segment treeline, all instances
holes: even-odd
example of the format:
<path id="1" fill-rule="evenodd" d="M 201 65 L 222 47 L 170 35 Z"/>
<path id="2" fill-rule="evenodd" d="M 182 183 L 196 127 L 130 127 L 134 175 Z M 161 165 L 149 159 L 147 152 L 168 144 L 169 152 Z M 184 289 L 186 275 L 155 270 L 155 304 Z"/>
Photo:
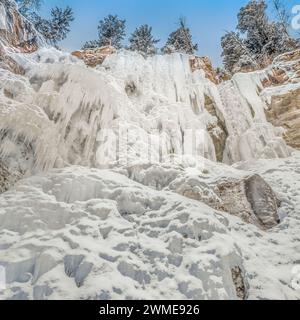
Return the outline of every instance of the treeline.
<path id="1" fill-rule="evenodd" d="M 86 42 L 83 47 L 84 49 L 110 45 L 118 49 L 123 47 L 122 42 L 125 38 L 126 20 L 122 20 L 116 15 L 109 15 L 99 22 L 98 29 L 98 39 L 96 40 Z M 164 53 L 180 52 L 190 54 L 196 53 L 198 45 L 193 43 L 191 32 L 187 25 L 185 18 L 180 18 L 178 22 L 178 28 L 170 34 L 165 45 L 161 50 Z M 148 24 L 138 26 L 128 39 L 129 45 L 125 47 L 126 49 L 139 52 L 146 55 L 152 55 L 158 53 L 158 48 L 156 48 L 156 44 L 161 40 L 155 39 L 152 33 L 152 28 Z"/>
<path id="2" fill-rule="evenodd" d="M 267 13 L 267 4 L 265 0 L 250 0 L 248 4 L 240 9 L 238 16 L 238 23 L 235 30 L 226 33 L 221 40 L 223 62 L 226 72 L 232 73 L 244 68 L 257 69 L 265 66 L 277 55 L 298 48 L 299 42 L 289 34 L 290 17 L 283 0 L 270 0 L 276 18 L 274 22 L 270 20 Z M 129 37 L 127 46 L 122 45 L 126 35 L 126 21 L 115 15 L 109 15 L 98 22 L 98 38 L 87 42 L 83 45 L 83 49 L 92 48 L 111 45 L 118 49 L 123 47 L 129 50 L 137 51 L 145 55 L 153 55 L 160 51 L 165 54 L 176 52 L 194 54 L 198 49 L 198 44 L 194 43 L 191 32 L 184 18 L 179 19 L 177 28 L 169 36 L 164 46 L 158 50 L 157 45 L 160 40 L 155 38 L 152 33 L 152 27 L 146 24 L 139 26 Z M 74 19 L 74 14 L 70 7 L 63 9 L 56 7 L 52 9 L 49 20 L 42 18 L 38 13 L 42 0 L 17 0 L 20 12 L 33 22 L 34 26 L 44 37 L 49 44 L 57 46 L 59 41 L 65 39 L 70 30 L 71 23 Z"/>

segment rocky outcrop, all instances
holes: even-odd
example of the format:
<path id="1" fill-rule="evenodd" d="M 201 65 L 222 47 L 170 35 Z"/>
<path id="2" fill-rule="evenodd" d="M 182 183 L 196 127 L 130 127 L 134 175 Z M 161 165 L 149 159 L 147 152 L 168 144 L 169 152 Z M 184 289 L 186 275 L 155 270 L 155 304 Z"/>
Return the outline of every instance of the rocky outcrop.
<path id="1" fill-rule="evenodd" d="M 245 300 L 247 296 L 246 288 L 244 280 L 244 277 L 241 268 L 237 266 L 232 269 L 231 270 L 232 274 L 232 278 L 236 289 L 237 297 L 242 300 Z"/>
<path id="2" fill-rule="evenodd" d="M 264 89 L 261 93 L 261 96 L 265 99 L 267 107 L 266 107 L 265 112 L 267 120 L 275 126 L 284 128 L 284 134 L 283 136 L 287 144 L 293 148 L 300 149 L 300 67 L 300 50 L 296 50 L 279 56 L 275 59 L 273 64 L 265 74 L 262 83 Z"/>
<path id="3" fill-rule="evenodd" d="M 0 42 L 3 46 L 11 48 L 12 50 L 16 50 L 27 53 L 36 51 L 39 43 L 42 40 L 40 36 L 34 28 L 32 24 L 27 20 L 18 12 L 17 7 L 14 1 L 8 0 L 2 0 L 0 4 Z"/>
<path id="4" fill-rule="evenodd" d="M 275 126 L 282 127 L 285 129 L 284 138 L 288 145 L 296 149 L 300 149 L 300 88 L 288 91 L 282 94 L 271 96 L 271 102 L 266 111 L 266 115 L 268 120 Z"/>
<path id="5" fill-rule="evenodd" d="M 188 198 L 202 202 L 213 208 L 222 212 L 226 212 L 238 217 L 247 223 L 255 225 L 264 230 L 271 229 L 280 223 L 278 212 L 279 202 L 273 190 L 260 175 L 251 175 L 239 178 L 235 177 L 228 177 L 225 179 L 221 177 L 217 177 L 213 183 L 208 183 L 194 177 L 176 180 L 169 185 L 169 189 L 178 193 Z"/>
<path id="6" fill-rule="evenodd" d="M 22 175 L 16 172 L 11 172 L 0 160 L 0 194 L 6 191 L 17 181 L 21 179 Z"/>
<path id="7" fill-rule="evenodd" d="M 217 74 L 216 73 L 209 58 L 207 57 L 205 57 L 191 56 L 189 62 L 190 60 L 190 65 L 192 72 L 195 72 L 197 70 L 203 70 L 207 79 L 208 79 L 214 83 L 217 84 L 218 82 Z"/>
<path id="8" fill-rule="evenodd" d="M 223 116 L 220 112 L 218 112 L 215 104 L 211 98 L 209 96 L 205 95 L 205 108 L 209 113 L 211 115 L 217 119 L 217 121 L 208 125 L 207 129 L 213 141 L 215 147 L 216 157 L 217 161 L 222 162 L 227 138 L 228 138 L 228 132 L 226 126 L 225 120 Z"/>
<path id="9" fill-rule="evenodd" d="M 258 175 L 254 175 L 240 180 L 234 179 L 224 183 L 218 184 L 215 191 L 221 201 L 215 204 L 215 207 L 221 210 L 232 214 L 239 217 L 246 222 L 254 224 L 263 229 L 269 229 L 277 225 L 280 221 L 278 214 L 278 201 L 276 196 L 270 186 Z"/>
<path id="10" fill-rule="evenodd" d="M 9 0 L 2 0 L 0 4 L 0 67 L 11 71 L 17 74 L 23 74 L 25 70 L 9 55 L 13 52 L 31 53 L 37 50 L 39 45 L 44 41 L 34 28 L 32 24 L 27 20 L 18 12 L 16 2 Z"/>
<path id="11" fill-rule="evenodd" d="M 115 48 L 111 46 L 106 46 L 102 47 L 93 49 L 87 49 L 73 52 L 72 55 L 84 61 L 86 65 L 92 67 L 96 67 L 97 65 L 101 65 L 107 56 L 112 54 L 116 52 Z"/>

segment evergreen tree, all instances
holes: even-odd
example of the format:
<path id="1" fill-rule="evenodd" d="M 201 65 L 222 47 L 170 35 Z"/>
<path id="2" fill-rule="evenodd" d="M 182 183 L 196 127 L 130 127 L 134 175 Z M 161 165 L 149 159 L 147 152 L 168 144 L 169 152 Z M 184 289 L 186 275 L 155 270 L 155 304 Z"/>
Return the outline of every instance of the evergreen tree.
<path id="1" fill-rule="evenodd" d="M 232 72 L 238 61 L 239 61 L 243 58 L 244 61 L 246 56 L 250 56 L 248 60 L 252 60 L 251 55 L 248 50 L 244 43 L 245 42 L 241 39 L 239 34 L 235 32 L 229 32 L 221 38 L 221 45 L 223 50 L 222 54 L 224 66 L 226 70 Z"/>
<path id="2" fill-rule="evenodd" d="M 238 21 L 237 30 L 242 34 L 243 39 L 234 32 L 228 34 L 222 38 L 221 43 L 223 50 L 222 55 L 224 59 L 224 64 L 227 70 L 232 71 L 236 65 L 237 67 L 246 66 L 263 67 L 278 54 L 293 50 L 297 47 L 297 42 L 289 35 L 287 22 L 288 17 L 282 6 L 281 0 L 272 0 L 278 13 L 278 22 L 271 22 L 268 17 L 266 12 L 267 8 L 267 3 L 263 0 L 250 0 L 248 4 L 240 9 L 238 16 Z"/>
<path id="3" fill-rule="evenodd" d="M 166 44 L 162 49 L 163 53 L 181 52 L 181 53 L 194 54 L 194 52 L 198 50 L 198 46 L 197 44 L 193 44 L 192 37 L 190 30 L 187 26 L 184 18 L 180 18 L 179 21 L 179 28 L 175 31 L 171 33 L 168 39 Z"/>
<path id="4" fill-rule="evenodd" d="M 73 20 L 74 22 L 74 19 L 73 10 L 68 6 L 64 9 L 56 7 L 51 10 L 51 19 L 49 20 L 50 28 L 50 33 L 47 39 L 56 46 L 59 41 L 60 41 L 64 40 L 67 36 L 67 35 L 70 31 L 70 25 Z"/>
<path id="5" fill-rule="evenodd" d="M 98 29 L 98 34 L 99 38 L 97 40 L 87 41 L 82 47 L 82 49 L 91 49 L 99 47 L 111 45 L 118 49 L 122 47 L 121 43 L 125 36 L 126 20 L 119 19 L 117 15 L 109 15 L 99 22 Z"/>
<path id="6" fill-rule="evenodd" d="M 27 17 L 28 14 L 39 10 L 43 2 L 43 0 L 16 0 L 16 1 L 18 5 L 18 9 L 20 13 Z"/>
<path id="7" fill-rule="evenodd" d="M 104 46 L 111 45 L 118 49 L 122 48 L 121 41 L 124 39 L 125 35 L 125 28 L 126 20 L 123 20 L 119 19 L 117 15 L 109 15 L 99 22 L 98 30 L 99 40 L 99 44 L 100 46 Z"/>
<path id="8" fill-rule="evenodd" d="M 268 18 L 266 14 L 266 10 L 267 6 L 264 0 L 260 0 L 262 1 L 251 0 L 246 6 L 241 8 L 238 17 L 238 22 L 237 29 L 242 33 L 246 35 L 246 43 L 248 47 L 252 53 L 258 54 L 262 52 L 263 48 L 268 42 L 268 31 L 269 27 L 268 22 Z"/>
<path id="9" fill-rule="evenodd" d="M 87 49 L 92 49 L 100 47 L 100 45 L 99 40 L 93 40 L 89 41 L 85 42 L 86 43 L 82 46 L 82 50 Z"/>
<path id="10" fill-rule="evenodd" d="M 147 25 L 143 25 L 139 27 L 138 27 L 132 34 L 129 40 L 130 43 L 129 50 L 136 51 L 140 52 L 146 55 L 151 55 L 156 53 L 156 51 L 155 44 L 159 42 L 161 40 L 157 40 L 153 37 L 152 32 L 152 27 L 151 27 Z"/>
<path id="11" fill-rule="evenodd" d="M 50 19 L 43 18 L 37 13 L 42 3 L 42 0 L 17 0 L 19 7 L 20 12 L 25 15 L 27 19 L 31 21 L 36 29 L 44 38 L 48 43 L 54 46 L 57 46 L 58 42 L 65 39 L 70 30 L 70 24 L 74 19 L 73 12 L 71 8 L 67 7 L 63 9 L 56 7 L 51 10 L 51 15 Z"/>

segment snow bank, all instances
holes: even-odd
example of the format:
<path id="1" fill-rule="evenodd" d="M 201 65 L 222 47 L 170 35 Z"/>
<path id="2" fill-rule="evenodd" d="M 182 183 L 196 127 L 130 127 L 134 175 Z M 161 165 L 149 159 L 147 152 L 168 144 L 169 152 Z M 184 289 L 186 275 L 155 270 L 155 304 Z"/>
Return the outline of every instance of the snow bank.
<path id="1" fill-rule="evenodd" d="M 300 258 L 298 233 L 300 222 L 298 215 L 300 203 L 299 195 L 294 191 L 299 189 L 299 153 L 292 157 L 275 161 L 273 166 L 268 160 L 255 161 L 239 164 L 236 169 L 223 166 L 217 178 L 226 181 L 228 176 L 243 176 L 246 171 L 262 174 L 276 191 L 282 202 L 281 212 L 282 224 L 266 232 L 235 217 L 215 210 L 198 201 L 192 200 L 169 191 L 157 191 L 109 170 L 99 170 L 75 166 L 50 171 L 24 180 L 0 197 L 0 254 L 0 264 L 5 266 L 8 280 L 7 290 L 0 292 L 1 299 L 56 299 L 64 297 L 71 299 L 167 299 L 236 299 L 242 287 L 245 299 L 293 299 L 300 298 L 298 290 L 290 285 L 293 278 L 292 270 Z M 236 288 L 237 273 L 243 284 Z M 219 166 L 211 164 L 210 173 Z M 194 169 L 194 177 L 202 173 Z M 290 182 L 286 183 L 286 176 L 291 176 Z M 186 174 L 192 175 L 191 169 L 187 169 Z"/>

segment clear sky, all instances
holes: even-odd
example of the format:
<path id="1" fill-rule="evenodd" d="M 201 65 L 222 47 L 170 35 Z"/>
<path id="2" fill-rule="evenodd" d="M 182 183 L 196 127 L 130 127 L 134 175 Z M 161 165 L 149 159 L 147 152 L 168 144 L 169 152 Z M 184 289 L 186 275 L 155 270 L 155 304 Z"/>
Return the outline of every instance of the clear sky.
<path id="1" fill-rule="evenodd" d="M 127 36 L 139 25 L 146 23 L 152 26 L 154 35 L 162 41 L 157 45 L 162 47 L 168 36 L 176 27 L 176 22 L 181 15 L 186 16 L 189 27 L 192 31 L 194 39 L 199 45 L 199 55 L 209 55 L 215 65 L 221 65 L 221 56 L 220 39 L 225 32 L 233 30 L 237 23 L 237 15 L 239 8 L 246 4 L 249 0 L 85 0 L 45 0 L 42 9 L 42 15 L 47 16 L 51 7 L 56 6 L 65 7 L 67 4 L 73 8 L 75 16 L 75 20 L 72 24 L 72 29 L 66 40 L 61 43 L 62 47 L 67 50 L 72 50 L 79 49 L 86 40 L 92 40 L 97 38 L 97 27 L 99 20 L 108 14 L 116 14 L 127 21 Z M 296 4 L 300 4 L 300 0 L 287 0 L 286 3 L 291 7 Z"/>

